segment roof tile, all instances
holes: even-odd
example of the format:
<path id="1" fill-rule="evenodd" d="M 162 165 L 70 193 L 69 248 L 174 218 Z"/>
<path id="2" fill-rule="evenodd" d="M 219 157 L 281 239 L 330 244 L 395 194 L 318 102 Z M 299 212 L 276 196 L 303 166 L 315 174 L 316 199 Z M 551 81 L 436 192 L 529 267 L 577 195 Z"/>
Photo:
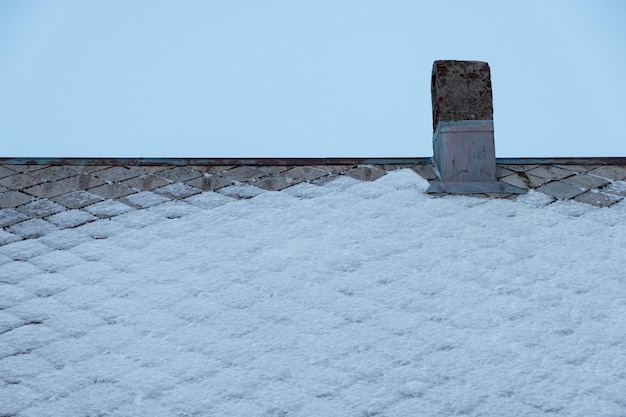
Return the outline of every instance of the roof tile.
<path id="1" fill-rule="evenodd" d="M 54 224 L 63 229 L 68 228 L 79 226 L 83 224 L 88 223 L 92 221 L 97 220 L 97 217 L 85 211 L 80 210 L 76 209 L 72 209 L 58 213 L 47 218 L 47 220 Z"/>
<path id="2" fill-rule="evenodd" d="M 20 174 L 22 173 L 4 177 L 0 179 L 0 184 L 10 189 L 19 190 L 44 182 L 44 181 L 28 174 Z"/>
<path id="3" fill-rule="evenodd" d="M 24 221 L 11 226 L 7 230 L 10 232 L 20 236 L 26 239 L 30 239 L 40 237 L 59 229 L 56 226 L 45 220 L 37 218 Z"/>
<path id="4" fill-rule="evenodd" d="M 12 225 L 28 219 L 30 218 L 26 214 L 22 213 L 10 208 L 0 209 L 0 227 L 4 227 Z"/>
<path id="5" fill-rule="evenodd" d="M 47 199 L 37 199 L 19 207 L 18 208 L 19 211 L 31 217 L 45 217 L 62 211 L 66 209 L 63 205 L 58 204 L 51 200 Z"/>
<path id="6" fill-rule="evenodd" d="M 201 192 L 202 190 L 191 186 L 181 182 L 176 182 L 154 190 L 154 192 L 172 199 L 182 199 Z"/>
<path id="7" fill-rule="evenodd" d="M 438 177 L 434 170 L 434 165 L 432 164 L 417 164 L 409 168 L 412 170 L 422 177 L 427 180 L 434 180 L 438 178 Z"/>
<path id="8" fill-rule="evenodd" d="M 303 181 L 302 179 L 295 179 L 285 176 L 281 175 L 279 176 L 274 176 L 270 177 L 254 182 L 254 186 L 270 191 L 279 191 L 281 190 L 297 184 Z"/>
<path id="9" fill-rule="evenodd" d="M 596 176 L 613 180 L 621 180 L 626 179 L 626 167 L 617 165 L 604 165 L 589 171 L 588 174 Z"/>
<path id="10" fill-rule="evenodd" d="M 0 208 L 5 208 L 16 207 L 29 202 L 32 200 L 32 197 L 26 194 L 19 191 L 7 191 L 0 193 Z"/>
<path id="11" fill-rule="evenodd" d="M 559 199 L 570 199 L 584 192 L 584 190 L 579 187 L 562 182 L 558 181 L 553 181 L 538 188 L 535 190 L 540 192 Z"/>
<path id="12" fill-rule="evenodd" d="M 129 195 L 137 192 L 137 191 L 123 184 L 119 183 L 113 183 L 111 184 L 106 184 L 96 187 L 89 189 L 89 192 L 95 194 L 104 198 L 117 198 Z"/>
<path id="13" fill-rule="evenodd" d="M 214 191 L 219 189 L 233 184 L 233 181 L 221 176 L 217 175 L 213 175 L 205 174 L 204 176 L 196 178 L 192 180 L 186 181 L 186 184 L 203 190 L 210 191 Z"/>
<path id="14" fill-rule="evenodd" d="M 145 208 L 160 204 L 170 199 L 164 196 L 150 191 L 144 191 L 118 199 L 122 202 L 132 207 L 137 208 Z"/>
<path id="15" fill-rule="evenodd" d="M 287 168 L 279 166 L 239 166 L 223 172 L 223 176 L 234 181 L 243 182 L 262 177 L 268 175 L 278 173 L 283 171 Z"/>
<path id="16" fill-rule="evenodd" d="M 585 174 L 578 174 L 564 179 L 562 181 L 569 184 L 587 189 L 591 189 L 598 188 L 604 186 L 610 182 L 605 179 L 598 177 Z"/>
<path id="17" fill-rule="evenodd" d="M 34 196 L 42 198 L 46 198 L 55 197 L 72 191 L 71 188 L 57 182 L 47 182 L 24 189 L 24 191 Z"/>
<path id="18" fill-rule="evenodd" d="M 386 175 L 386 171 L 377 167 L 371 166 L 358 166 L 347 171 L 343 174 L 355 179 L 363 181 L 372 181 Z"/>
<path id="19" fill-rule="evenodd" d="M 73 189 L 78 189 L 83 190 L 106 184 L 106 181 L 98 177 L 93 174 L 85 174 L 84 173 L 76 175 L 57 181 L 61 184 Z"/>
<path id="20" fill-rule="evenodd" d="M 319 178 L 323 176 L 328 175 L 328 172 L 320 169 L 307 166 L 299 166 L 290 169 L 284 173 L 285 177 L 298 182 L 307 181 L 311 181 Z"/>
<path id="21" fill-rule="evenodd" d="M 3 165 L 0 165 L 0 178 L 2 178 L 11 175 L 13 175 L 17 172 L 8 168 Z"/>
<path id="22" fill-rule="evenodd" d="M 121 181 L 138 176 L 142 174 L 142 172 L 134 168 L 121 166 L 114 166 L 97 172 L 94 174 L 98 177 L 108 181 Z"/>
<path id="23" fill-rule="evenodd" d="M 608 186 L 602 189 L 602 191 L 608 194 L 626 197 L 626 182 L 622 181 L 615 181 Z"/>
<path id="24" fill-rule="evenodd" d="M 202 176 L 202 172 L 196 170 L 190 167 L 180 166 L 157 172 L 156 175 L 169 181 L 174 182 L 182 182 L 196 178 Z"/>
<path id="25" fill-rule="evenodd" d="M 72 167 L 63 165 L 61 166 L 50 166 L 39 170 L 33 171 L 30 175 L 45 181 L 54 181 L 69 177 L 77 174 L 79 172 Z"/>
<path id="26" fill-rule="evenodd" d="M 166 179 L 160 178 L 155 175 L 142 175 L 137 177 L 123 181 L 122 184 L 126 185 L 135 189 L 143 191 L 148 191 L 170 184 Z"/>
<path id="27" fill-rule="evenodd" d="M 103 198 L 89 192 L 81 190 L 77 190 L 53 198 L 54 201 L 70 209 L 82 208 L 89 205 L 103 200 Z"/>
<path id="28" fill-rule="evenodd" d="M 621 198 L 600 192 L 588 191 L 573 198 L 573 199 L 578 202 L 589 204 L 599 207 L 608 207 L 622 200 Z"/>
<path id="29" fill-rule="evenodd" d="M 500 181 L 523 189 L 532 189 L 540 186 L 549 181 L 547 180 L 527 173 L 522 171 L 518 171 L 518 172 L 502 178 L 500 178 Z"/>
<path id="30" fill-rule="evenodd" d="M 527 171 L 526 172 L 527 175 L 534 175 L 534 176 L 550 180 L 559 180 L 575 174 L 571 171 L 562 169 L 555 166 L 547 165 L 542 165 L 538 167 Z"/>

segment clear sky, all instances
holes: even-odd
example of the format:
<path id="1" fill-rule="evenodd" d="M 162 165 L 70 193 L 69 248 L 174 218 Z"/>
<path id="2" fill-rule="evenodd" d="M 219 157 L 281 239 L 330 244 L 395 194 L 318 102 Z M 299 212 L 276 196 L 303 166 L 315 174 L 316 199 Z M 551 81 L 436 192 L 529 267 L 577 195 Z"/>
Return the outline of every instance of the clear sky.
<path id="1" fill-rule="evenodd" d="M 437 59 L 481 60 L 490 62 L 494 92 L 496 152 L 498 157 L 547 156 L 626 156 L 626 2 L 618 0 L 430 1 L 193 1 L 168 1 L 0 0 L 0 156 L 163 157 L 407 157 L 432 155 L 430 80 L 432 62 Z"/>

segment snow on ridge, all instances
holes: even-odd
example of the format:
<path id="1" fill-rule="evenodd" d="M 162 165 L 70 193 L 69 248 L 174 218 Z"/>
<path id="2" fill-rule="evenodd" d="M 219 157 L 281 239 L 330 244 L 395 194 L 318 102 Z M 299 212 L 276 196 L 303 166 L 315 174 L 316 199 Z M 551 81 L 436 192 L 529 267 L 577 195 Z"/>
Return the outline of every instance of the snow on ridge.
<path id="1" fill-rule="evenodd" d="M 421 415 L 520 416 L 551 415 L 624 415 L 626 384 L 626 323 L 626 262 L 621 252 L 626 245 L 626 204 L 605 210 L 573 202 L 550 203 L 533 191 L 513 201 L 459 197 L 431 198 L 423 193 L 428 183 L 410 170 L 400 170 L 368 183 L 345 177 L 320 187 L 300 184 L 280 192 L 264 192 L 249 200 L 206 201 L 190 196 L 203 210 L 172 204 L 100 220 L 54 235 L 71 237 L 71 244 L 50 246 L 46 237 L 0 246 L 0 255 L 15 259 L 0 266 L 0 414 L 27 416 L 89 415 L 133 416 L 154 415 L 261 415 L 272 416 L 369 415 L 392 416 Z M 74 233 L 100 232 L 107 239 L 84 241 Z"/>

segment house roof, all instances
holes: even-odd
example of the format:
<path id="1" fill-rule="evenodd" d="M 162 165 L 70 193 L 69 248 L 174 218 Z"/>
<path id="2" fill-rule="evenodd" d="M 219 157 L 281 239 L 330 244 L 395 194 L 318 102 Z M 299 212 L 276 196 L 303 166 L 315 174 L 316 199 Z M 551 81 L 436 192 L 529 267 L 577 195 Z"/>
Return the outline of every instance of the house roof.
<path id="1" fill-rule="evenodd" d="M 322 184 L 342 176 L 350 177 L 360 181 L 374 181 L 390 171 L 405 168 L 411 169 L 428 181 L 438 181 L 430 158 L 353 158 L 193 159 L 171 158 L 126 159 L 100 158 L 85 159 L 24 158 L 0 159 L 0 225 L 2 229 L 0 244 L 39 236 L 60 226 L 58 219 L 73 217 L 73 227 L 129 210 L 138 210 L 165 201 L 179 201 L 193 204 L 202 194 L 213 193 L 239 199 L 249 198 L 267 191 L 280 191 L 300 183 Z M 548 196 L 553 200 L 570 200 L 599 207 L 609 207 L 626 198 L 626 158 L 499 158 L 497 162 L 497 180 L 527 190 L 535 190 Z M 516 195 L 478 194 L 474 197 L 495 197 L 515 199 Z M 104 209 L 115 204 L 121 209 L 115 210 Z"/>
<path id="2" fill-rule="evenodd" d="M 415 159 L 213 160 L 3 160 L 0 166 L 0 204 L 0 416 L 117 415 L 248 415 L 316 417 L 322 415 L 595 415 L 619 415 L 624 409 L 624 270 L 626 161 L 603 159 L 522 159 L 498 161 L 498 179 L 531 190 L 524 195 L 470 196 L 426 195 L 427 180 L 438 181 L 428 158 Z"/>

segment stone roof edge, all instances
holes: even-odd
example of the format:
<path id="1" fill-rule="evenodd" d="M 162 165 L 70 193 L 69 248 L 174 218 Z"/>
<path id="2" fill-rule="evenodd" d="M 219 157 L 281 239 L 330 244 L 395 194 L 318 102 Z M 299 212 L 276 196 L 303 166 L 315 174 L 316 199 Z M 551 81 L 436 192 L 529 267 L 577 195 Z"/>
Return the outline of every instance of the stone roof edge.
<path id="1" fill-rule="evenodd" d="M 106 165 L 137 166 L 164 165 L 172 166 L 235 165 L 266 166 L 278 166 L 337 165 L 353 165 L 358 164 L 371 165 L 394 164 L 427 164 L 432 163 L 432 157 L 424 157 L 406 158 L 401 157 L 365 158 L 345 158 L 341 157 L 321 158 L 178 158 L 160 158 L 156 157 L 146 158 L 88 158 L 32 157 L 12 157 L 8 158 L 0 158 L 0 164 L 11 165 Z M 577 164 L 626 165 L 626 157 L 509 157 L 496 159 L 497 164 Z"/>

